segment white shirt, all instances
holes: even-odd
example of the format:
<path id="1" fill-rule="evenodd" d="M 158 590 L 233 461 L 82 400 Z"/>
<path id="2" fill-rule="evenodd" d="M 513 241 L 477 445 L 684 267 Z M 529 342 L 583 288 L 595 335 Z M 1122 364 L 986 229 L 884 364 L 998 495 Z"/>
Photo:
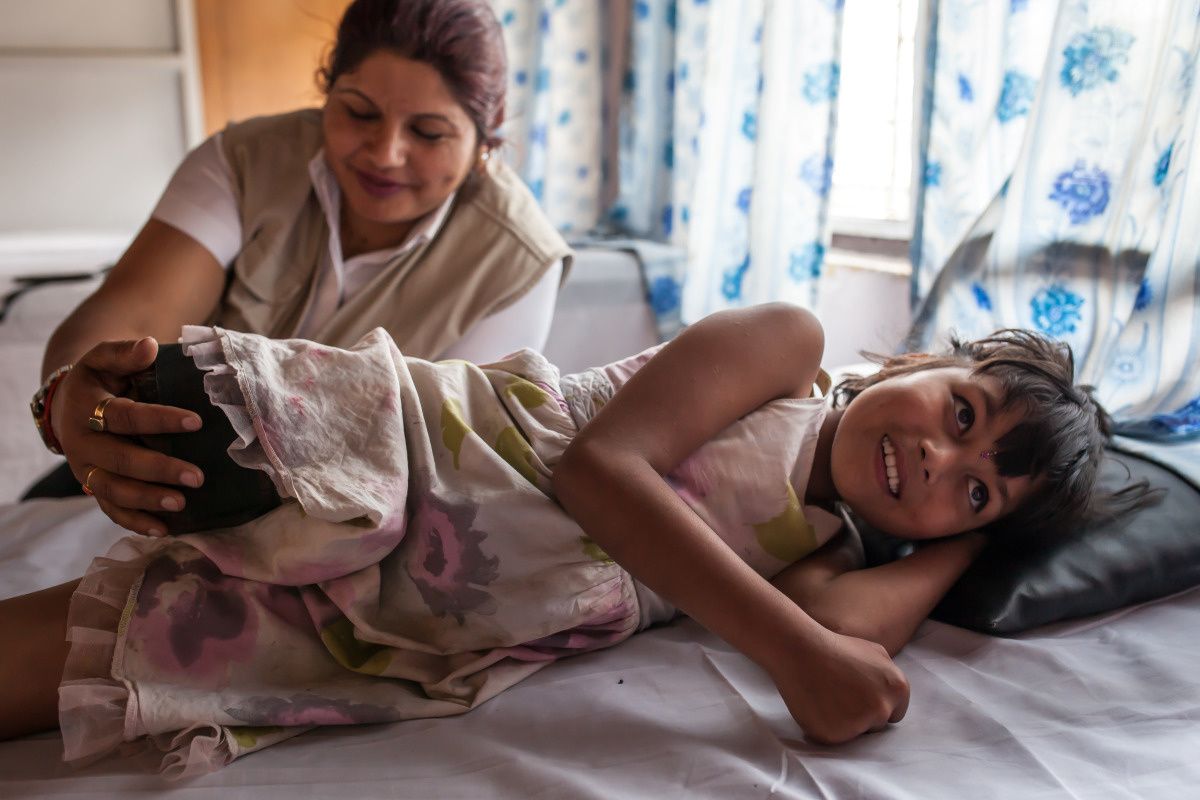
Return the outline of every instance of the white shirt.
<path id="1" fill-rule="evenodd" d="M 227 268 L 242 248 L 242 229 L 234 188 L 234 176 L 222 149 L 219 131 L 192 151 L 178 167 L 151 216 L 191 236 Z M 309 175 L 330 230 L 327 250 L 321 254 L 316 295 L 296 334 L 301 338 L 309 335 L 378 274 L 390 260 L 427 242 L 439 232 L 455 196 L 451 195 L 439 208 L 422 218 L 398 247 L 361 254 L 347 260 L 343 258 L 340 241 L 340 189 L 321 151 L 309 162 Z M 526 346 L 540 351 L 546 343 L 562 274 L 562 262 L 553 264 L 532 288 L 508 307 L 479 321 L 438 357 L 485 363 Z"/>

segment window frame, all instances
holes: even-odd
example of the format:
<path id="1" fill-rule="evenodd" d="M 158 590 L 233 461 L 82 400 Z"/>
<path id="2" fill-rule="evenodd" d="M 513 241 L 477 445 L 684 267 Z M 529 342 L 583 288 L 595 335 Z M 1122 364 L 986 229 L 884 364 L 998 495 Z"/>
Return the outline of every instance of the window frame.
<path id="1" fill-rule="evenodd" d="M 923 181 L 921 151 L 925 91 L 927 78 L 926 69 L 927 50 L 930 34 L 931 0 L 917 0 L 916 27 L 913 39 L 913 101 L 911 106 L 912 130 L 909 216 L 904 220 L 891 220 L 867 217 L 855 217 L 831 214 L 829 225 L 832 238 L 831 253 L 839 263 L 851 257 L 857 266 L 889 272 L 901 271 L 910 275 L 909 246 L 913 238 Z"/>

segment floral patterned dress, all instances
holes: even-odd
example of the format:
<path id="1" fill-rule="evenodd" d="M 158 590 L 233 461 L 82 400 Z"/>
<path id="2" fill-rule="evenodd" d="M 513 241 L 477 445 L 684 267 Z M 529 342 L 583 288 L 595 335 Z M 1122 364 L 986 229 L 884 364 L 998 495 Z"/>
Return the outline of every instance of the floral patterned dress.
<path id="1" fill-rule="evenodd" d="M 575 433 L 650 354 L 564 378 L 538 354 L 525 350 L 490 366 L 405 359 L 381 329 L 348 350 L 207 328 L 187 328 L 184 343 L 205 375 L 208 397 L 228 415 L 238 436 L 228 452 L 237 463 L 267 472 L 285 503 L 247 525 L 158 540 L 129 536 L 91 566 L 72 599 L 69 621 L 71 648 L 59 697 L 66 760 L 82 763 L 118 749 L 158 748 L 169 778 L 214 770 L 243 755 L 318 725 L 378 722 L 464 713 L 560 657 L 612 646 L 639 628 L 639 588 L 554 501 L 551 473 Z M 800 505 L 824 408 L 820 400 L 772 402 L 735 424 L 690 457 L 668 478 L 679 494 L 762 575 L 771 576 L 833 534 L 831 525 L 811 525 Z"/>

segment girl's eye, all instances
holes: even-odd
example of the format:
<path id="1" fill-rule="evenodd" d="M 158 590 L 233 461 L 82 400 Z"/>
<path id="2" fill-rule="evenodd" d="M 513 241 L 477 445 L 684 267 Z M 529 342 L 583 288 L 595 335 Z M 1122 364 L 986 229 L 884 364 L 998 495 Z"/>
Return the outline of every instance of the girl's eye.
<path id="1" fill-rule="evenodd" d="M 426 130 L 418 129 L 414 129 L 414 133 L 421 138 L 430 141 L 438 141 L 445 135 L 439 131 Z"/>
<path id="2" fill-rule="evenodd" d="M 348 115 L 355 120 L 361 120 L 363 121 L 375 119 L 377 115 L 372 111 L 360 111 L 347 105 L 346 110 Z"/>
<path id="3" fill-rule="evenodd" d="M 955 420 L 961 434 L 969 431 L 975 420 L 975 413 L 973 408 L 970 403 L 958 395 L 953 395 Z"/>
<path id="4" fill-rule="evenodd" d="M 974 512 L 978 513 L 985 507 L 989 499 L 989 493 L 987 487 L 981 482 L 975 479 L 969 479 L 968 484 L 968 489 L 969 501 Z"/>

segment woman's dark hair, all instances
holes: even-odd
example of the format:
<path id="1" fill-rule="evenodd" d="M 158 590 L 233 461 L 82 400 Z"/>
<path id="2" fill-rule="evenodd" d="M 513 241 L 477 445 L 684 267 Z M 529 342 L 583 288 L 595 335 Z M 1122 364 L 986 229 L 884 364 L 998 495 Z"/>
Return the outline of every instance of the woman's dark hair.
<path id="1" fill-rule="evenodd" d="M 1074 358 L 1069 346 L 1023 329 L 1004 329 L 976 341 L 964 342 L 951 335 L 949 351 L 943 354 L 910 353 L 891 357 L 864 354 L 881 365 L 880 371 L 865 377 L 849 376 L 833 389 L 834 405 L 846 405 L 865 389 L 885 380 L 925 370 L 947 367 L 967 367 L 976 375 L 990 375 L 1000 382 L 1004 395 L 1002 410 L 1020 408 L 1023 420 L 999 440 L 993 458 L 1001 475 L 1008 477 L 1028 475 L 1034 480 L 1034 491 L 1020 507 L 991 525 L 991 531 L 1022 541 L 1062 529 L 1065 525 L 1117 514 L 1148 503 L 1151 493 L 1145 480 L 1111 493 L 1097 493 L 1099 466 L 1113 425 L 1109 416 L 1094 397 L 1092 387 L 1074 385 Z"/>
<path id="2" fill-rule="evenodd" d="M 495 131 L 503 121 L 507 74 L 506 54 L 500 25 L 487 0 L 356 0 L 346 10 L 339 25 L 335 44 L 325 66 L 318 72 L 321 89 L 327 94 L 341 74 L 355 70 L 367 57 L 382 49 L 430 65 L 436 69 L 475 126 L 480 143 L 492 149 L 502 141 Z"/>

